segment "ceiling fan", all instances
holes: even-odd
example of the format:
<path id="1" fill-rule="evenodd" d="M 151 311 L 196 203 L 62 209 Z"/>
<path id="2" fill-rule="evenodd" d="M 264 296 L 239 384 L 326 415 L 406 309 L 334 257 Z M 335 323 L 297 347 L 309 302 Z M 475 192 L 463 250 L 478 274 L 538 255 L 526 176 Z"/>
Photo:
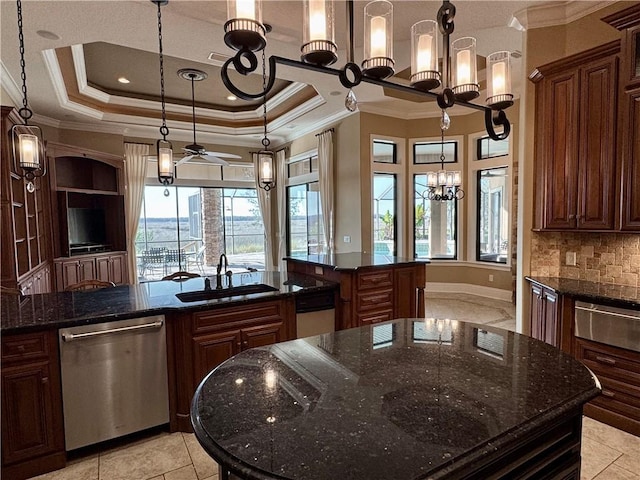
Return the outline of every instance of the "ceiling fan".
<path id="1" fill-rule="evenodd" d="M 195 106 L 194 81 L 201 81 L 207 78 L 207 73 L 200 70 L 188 68 L 178 70 L 178 75 L 182 78 L 191 82 L 192 100 L 193 141 L 193 143 L 185 146 L 183 149 L 187 154 L 175 164 L 177 166 L 192 160 L 204 160 L 217 165 L 228 166 L 229 164 L 225 159 L 238 159 L 242 156 L 228 153 L 220 152 L 207 151 L 204 146 L 197 144 L 196 139 L 196 127 Z"/>

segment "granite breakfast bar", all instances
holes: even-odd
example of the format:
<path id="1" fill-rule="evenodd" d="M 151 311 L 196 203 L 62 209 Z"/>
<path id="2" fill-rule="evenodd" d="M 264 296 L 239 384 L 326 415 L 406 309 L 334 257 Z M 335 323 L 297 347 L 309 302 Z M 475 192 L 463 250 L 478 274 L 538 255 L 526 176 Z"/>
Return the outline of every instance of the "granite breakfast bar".
<path id="1" fill-rule="evenodd" d="M 191 419 L 198 441 L 220 465 L 220 478 L 326 480 L 340 478 L 376 480 L 399 479 L 580 479 L 582 405 L 600 393 L 599 382 L 585 367 L 565 353 L 542 342 L 512 332 L 456 321 L 413 319 L 398 320 L 286 342 L 241 353 L 216 368 L 200 383 L 192 404 Z"/>

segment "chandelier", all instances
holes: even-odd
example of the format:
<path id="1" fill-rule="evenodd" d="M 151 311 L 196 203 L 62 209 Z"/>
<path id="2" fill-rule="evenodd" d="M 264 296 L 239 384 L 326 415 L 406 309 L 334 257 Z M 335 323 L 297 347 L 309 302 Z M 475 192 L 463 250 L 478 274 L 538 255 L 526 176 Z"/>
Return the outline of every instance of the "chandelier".
<path id="1" fill-rule="evenodd" d="M 304 0 L 304 30 L 300 61 L 273 55 L 269 57 L 269 80 L 263 83 L 263 90 L 257 93 L 245 92 L 232 83 L 228 73 L 230 65 L 243 76 L 254 72 L 258 66 L 256 53 L 265 49 L 271 27 L 262 21 L 262 0 L 227 0 L 228 20 L 224 26 L 225 31 L 224 42 L 237 53 L 223 64 L 221 75 L 224 85 L 237 97 L 248 101 L 265 97 L 273 87 L 278 64 L 337 76 L 341 84 L 349 90 L 344 106 L 353 112 L 358 106 L 352 89 L 363 82 L 403 92 L 436 98 L 439 107 L 443 110 L 458 105 L 484 112 L 485 126 L 488 136 L 494 140 L 505 140 L 510 134 L 510 124 L 504 110 L 513 104 L 513 96 L 510 90 L 510 53 L 505 51 L 492 54 L 487 57 L 487 96 L 485 105 L 470 102 L 479 96 L 476 62 L 476 40 L 467 36 L 450 43 L 450 36 L 454 30 L 455 5 L 445 0 L 438 11 L 437 21 L 425 20 L 418 22 L 411 27 L 412 56 L 410 86 L 386 80 L 396 72 L 393 57 L 393 5 L 388 0 L 374 0 L 364 7 L 364 58 L 360 66 L 354 62 L 354 1 L 346 1 L 347 35 L 347 61 L 341 69 L 328 67 L 337 61 L 337 47 L 335 41 L 333 0 Z M 442 38 L 442 71 L 438 70 L 439 32 Z"/>
<path id="2" fill-rule="evenodd" d="M 450 117 L 443 108 L 440 125 L 441 133 L 441 152 L 440 157 L 441 169 L 437 172 L 429 172 L 427 175 L 427 187 L 428 185 L 427 199 L 434 201 L 447 201 L 458 200 L 464 198 L 465 193 L 461 186 L 461 180 L 462 176 L 460 171 L 446 171 L 444 167 L 445 158 L 444 149 L 444 132 L 450 127 Z"/>
<path id="3" fill-rule="evenodd" d="M 25 50 L 24 43 L 22 9 L 21 0 L 17 0 L 18 33 L 23 97 L 23 106 L 18 111 L 19 116 L 23 119 L 24 124 L 16 124 L 11 129 L 12 153 L 15 173 L 19 175 L 18 166 L 24 171 L 22 175 L 27 181 L 26 189 L 30 194 L 36 190 L 33 181 L 36 177 L 43 176 L 46 172 L 46 166 L 44 158 L 44 143 L 41 129 L 37 126 L 28 124 L 29 119 L 34 115 L 28 105 L 27 88 L 27 80 L 25 68 L 26 64 L 24 57 Z"/>

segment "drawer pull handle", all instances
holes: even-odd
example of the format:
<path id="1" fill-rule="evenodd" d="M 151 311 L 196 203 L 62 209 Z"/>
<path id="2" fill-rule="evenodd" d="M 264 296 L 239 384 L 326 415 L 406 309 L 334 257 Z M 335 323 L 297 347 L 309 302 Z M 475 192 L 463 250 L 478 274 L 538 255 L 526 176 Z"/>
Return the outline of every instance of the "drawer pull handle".
<path id="1" fill-rule="evenodd" d="M 244 346 L 248 346 L 248 341 L 244 341 L 243 344 Z"/>
<path id="2" fill-rule="evenodd" d="M 615 393 L 611 391 L 603 389 L 601 393 L 602 393 L 602 395 L 608 398 L 613 398 L 615 397 Z"/>
<path id="3" fill-rule="evenodd" d="M 616 364 L 616 360 L 613 359 L 608 357 L 596 356 L 596 361 L 609 365 L 614 365 Z"/>

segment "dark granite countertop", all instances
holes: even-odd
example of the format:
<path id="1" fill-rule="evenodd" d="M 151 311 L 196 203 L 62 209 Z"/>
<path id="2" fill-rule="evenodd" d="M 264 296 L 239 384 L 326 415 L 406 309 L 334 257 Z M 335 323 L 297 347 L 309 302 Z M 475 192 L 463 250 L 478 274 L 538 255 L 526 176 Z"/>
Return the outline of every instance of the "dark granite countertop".
<path id="1" fill-rule="evenodd" d="M 249 302 L 259 299 L 319 290 L 330 290 L 338 287 L 335 283 L 321 280 L 299 274 L 271 272 L 233 274 L 232 282 L 234 286 L 263 283 L 275 287 L 277 291 L 190 302 L 182 302 L 175 295 L 179 293 L 204 290 L 204 276 L 183 281 L 160 281 L 93 290 L 30 295 L 20 298 L 14 295 L 0 295 L 1 330 L 3 334 L 24 332 L 37 329 L 50 328 L 57 328 L 160 314 L 178 310 L 205 310 L 232 303 Z M 211 286 L 215 290 L 216 280 L 212 277 Z"/>
<path id="2" fill-rule="evenodd" d="M 391 256 L 354 252 L 356 253 L 342 253 L 327 255 L 322 254 L 318 255 L 297 255 L 289 257 L 285 257 L 285 260 L 299 261 L 324 266 L 331 267 L 336 270 L 355 270 L 360 268 L 422 263 L 423 264 L 430 263 L 426 260 L 408 259 Z"/>
<path id="3" fill-rule="evenodd" d="M 245 479 L 289 479 L 324 480 L 344 478 L 369 480 L 458 478 L 456 472 L 475 465 L 483 458 L 527 437 L 536 429 L 573 413 L 600 391 L 595 378 L 581 363 L 550 345 L 510 331 L 467 323 L 441 320 L 403 319 L 282 343 L 240 353 L 213 370 L 199 386 L 192 405 L 191 418 L 198 440 L 214 459 Z"/>
<path id="4" fill-rule="evenodd" d="M 602 304 L 606 304 L 623 308 L 640 309 L 640 288 L 636 287 L 610 284 L 558 277 L 524 277 L 530 281 L 545 286 L 553 290 L 559 294 L 570 296 L 580 300 Z"/>

